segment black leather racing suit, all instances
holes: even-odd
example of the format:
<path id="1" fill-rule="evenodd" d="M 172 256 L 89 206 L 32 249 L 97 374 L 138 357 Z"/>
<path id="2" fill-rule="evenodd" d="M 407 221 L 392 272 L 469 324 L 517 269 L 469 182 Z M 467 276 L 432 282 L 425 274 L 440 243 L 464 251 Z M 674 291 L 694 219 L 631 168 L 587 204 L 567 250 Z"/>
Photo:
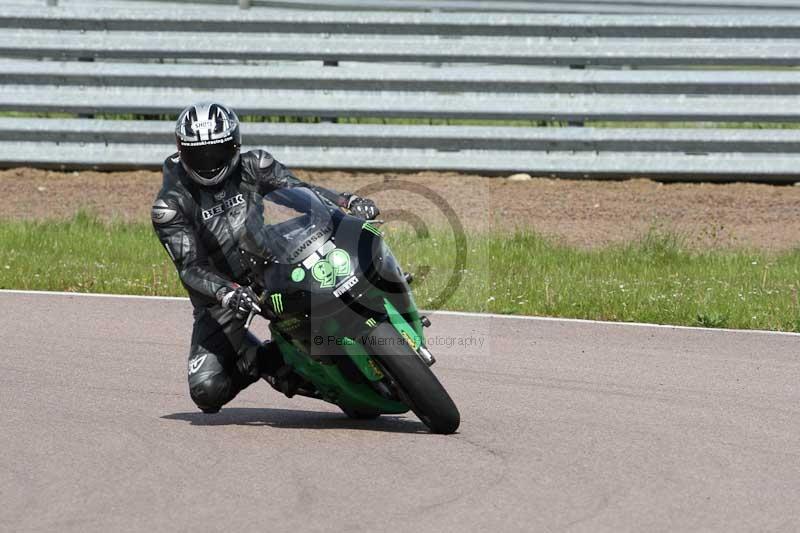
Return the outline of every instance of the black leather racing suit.
<path id="1" fill-rule="evenodd" d="M 177 154 L 166 159 L 163 168 L 163 185 L 152 207 L 152 220 L 155 231 L 171 258 L 194 307 L 194 321 L 188 365 L 188 379 L 191 398 L 202 409 L 213 413 L 265 373 L 273 375 L 282 362 L 276 349 L 260 343 L 255 337 L 244 329 L 244 320 L 236 318 L 234 312 L 218 304 L 217 294 L 222 290 L 248 282 L 239 257 L 238 242 L 243 232 L 247 213 L 261 201 L 257 196 L 283 187 L 309 187 L 328 200 L 340 206 L 346 205 L 347 198 L 323 188 L 310 185 L 299 180 L 283 165 L 262 150 L 241 153 L 239 169 L 215 188 L 202 187 L 191 180 L 183 168 Z"/>

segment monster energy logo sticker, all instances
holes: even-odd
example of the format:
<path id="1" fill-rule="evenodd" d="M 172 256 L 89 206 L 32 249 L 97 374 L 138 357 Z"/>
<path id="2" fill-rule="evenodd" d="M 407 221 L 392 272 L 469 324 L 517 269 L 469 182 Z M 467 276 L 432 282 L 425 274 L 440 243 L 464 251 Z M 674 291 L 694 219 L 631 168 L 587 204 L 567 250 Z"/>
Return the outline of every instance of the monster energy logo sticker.
<path id="1" fill-rule="evenodd" d="M 349 254 L 345 251 L 340 249 L 334 249 L 327 254 L 325 259 L 317 261 L 311 269 L 312 276 L 319 282 L 321 288 L 328 288 L 334 286 L 337 278 L 348 276 L 351 270 L 351 263 Z"/>
<path id="2" fill-rule="evenodd" d="M 377 322 L 372 318 L 370 318 L 366 321 L 366 325 L 371 328 L 376 326 L 377 324 Z"/>
<path id="3" fill-rule="evenodd" d="M 283 312 L 282 294 L 278 293 L 271 294 L 271 300 L 272 306 L 275 312 L 279 314 Z"/>
<path id="4" fill-rule="evenodd" d="M 372 233 L 378 236 L 381 236 L 381 233 L 378 228 L 372 225 L 368 222 L 366 222 L 362 225 L 362 229 L 363 229 Z"/>

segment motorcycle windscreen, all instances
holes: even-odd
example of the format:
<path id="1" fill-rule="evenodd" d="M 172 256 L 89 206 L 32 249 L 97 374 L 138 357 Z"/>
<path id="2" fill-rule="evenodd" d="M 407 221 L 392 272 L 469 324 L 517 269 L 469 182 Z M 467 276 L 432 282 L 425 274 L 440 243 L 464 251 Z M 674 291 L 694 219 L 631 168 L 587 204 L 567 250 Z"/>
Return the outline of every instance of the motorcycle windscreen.
<path id="1" fill-rule="evenodd" d="M 282 264 L 295 264 L 304 260 L 329 239 L 333 233 L 332 207 L 326 205 L 312 190 L 302 187 L 275 190 L 265 195 L 259 209 L 252 210 L 246 222 L 246 232 L 243 240 L 248 251 L 264 258 L 273 258 Z"/>

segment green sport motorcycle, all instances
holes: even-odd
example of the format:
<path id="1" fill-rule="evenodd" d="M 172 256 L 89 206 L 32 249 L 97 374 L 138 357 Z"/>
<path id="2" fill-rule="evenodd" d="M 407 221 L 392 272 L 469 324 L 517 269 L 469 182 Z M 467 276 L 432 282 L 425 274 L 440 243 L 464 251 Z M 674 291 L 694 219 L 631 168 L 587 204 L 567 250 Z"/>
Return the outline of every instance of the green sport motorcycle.
<path id="1" fill-rule="evenodd" d="M 412 410 L 433 433 L 449 434 L 456 431 L 460 422 L 459 410 L 429 367 L 436 361 L 427 348 L 423 330 L 430 322 L 418 313 L 409 287 L 410 277 L 403 272 L 374 224 L 346 214 L 304 187 L 272 191 L 263 197 L 262 210 L 253 210 L 246 222 L 246 230 L 239 244 L 241 258 L 262 301 L 260 314 L 269 319 L 272 339 L 276 342 L 288 367 L 304 381 L 295 393 L 334 403 L 351 418 L 375 418 L 383 414 L 399 414 Z"/>

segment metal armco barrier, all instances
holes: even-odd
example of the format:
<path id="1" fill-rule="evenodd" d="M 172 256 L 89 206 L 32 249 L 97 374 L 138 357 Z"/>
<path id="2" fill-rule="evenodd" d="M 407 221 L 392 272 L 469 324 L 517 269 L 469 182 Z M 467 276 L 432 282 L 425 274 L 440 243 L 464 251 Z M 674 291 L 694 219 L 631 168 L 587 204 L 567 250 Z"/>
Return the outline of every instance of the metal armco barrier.
<path id="1" fill-rule="evenodd" d="M 685 179 L 800 181 L 800 6 L 785 0 L 560 1 L 565 12 L 548 13 L 544 2 L 443 0 L 429 2 L 381 0 L 354 3 L 348 0 L 229 1 L 226 5 L 106 0 L 63 0 L 47 8 L 47 0 L 9 0 L 0 10 L 0 164 L 66 168 L 156 168 L 173 150 L 170 118 L 189 102 L 214 97 L 234 107 L 247 120 L 242 127 L 247 145 L 265 146 L 294 167 L 355 169 L 450 170 L 491 173 L 525 172 L 568 176 L 648 176 Z M 635 10 L 610 15 L 612 8 Z M 593 5 L 598 13 L 581 13 Z"/>
<path id="2" fill-rule="evenodd" d="M 654 14 L 703 14 L 775 12 L 797 12 L 800 7 L 794 0 L 553 0 L 549 1 L 529 0 L 193 0 L 192 4 L 227 5 L 237 5 L 244 10 L 253 7 L 265 7 L 282 9 L 340 11 L 438 12 L 453 13 L 461 12 L 554 13 L 573 13 Z M 6 0 L 10 3 L 22 5 L 41 5 L 43 1 L 48 5 L 65 5 L 96 4 L 114 2 L 149 2 L 170 3 L 174 6 L 188 3 L 178 0 L 112 0 Z"/>

